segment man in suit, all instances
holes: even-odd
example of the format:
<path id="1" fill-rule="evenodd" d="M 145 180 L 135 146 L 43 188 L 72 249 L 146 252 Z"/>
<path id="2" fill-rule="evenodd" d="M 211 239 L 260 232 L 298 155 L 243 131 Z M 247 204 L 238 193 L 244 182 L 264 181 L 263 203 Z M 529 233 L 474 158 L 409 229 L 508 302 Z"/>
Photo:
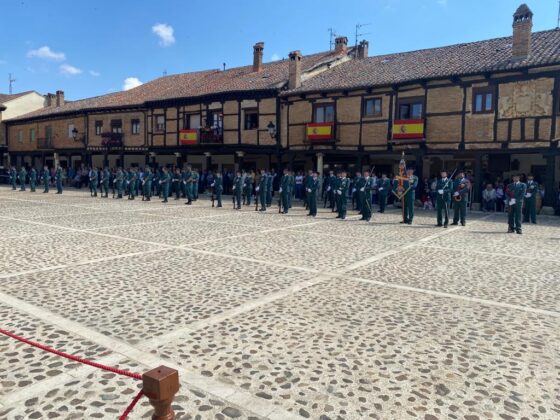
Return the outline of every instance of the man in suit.
<path id="1" fill-rule="evenodd" d="M 522 218 L 522 209 L 523 203 L 527 190 L 527 184 L 520 182 L 520 175 L 514 175 L 512 183 L 509 184 L 506 190 L 507 202 L 509 207 L 508 210 L 508 233 L 513 233 L 514 231 L 518 234 L 522 234 L 522 226 L 521 222 Z"/>

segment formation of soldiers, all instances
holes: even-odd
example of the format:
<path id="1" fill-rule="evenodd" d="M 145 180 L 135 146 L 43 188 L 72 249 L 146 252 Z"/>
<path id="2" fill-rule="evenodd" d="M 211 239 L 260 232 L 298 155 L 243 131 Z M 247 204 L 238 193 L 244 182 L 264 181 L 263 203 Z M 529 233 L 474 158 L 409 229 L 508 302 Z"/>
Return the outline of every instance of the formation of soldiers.
<path id="1" fill-rule="evenodd" d="M 359 172 L 350 180 L 346 171 L 330 172 L 322 182 L 318 172 L 310 170 L 304 179 L 304 204 L 309 216 L 316 217 L 317 205 L 322 194 L 324 201 L 324 208 L 328 207 L 337 214 L 336 218 L 346 220 L 348 199 L 352 200 L 352 208 L 358 211 L 362 220 L 369 222 L 372 218 L 372 192 L 376 190 L 380 214 L 385 212 L 389 195 L 393 194 L 402 207 L 402 224 L 412 224 L 414 217 L 415 197 L 418 181 L 413 169 L 401 168 L 400 174 L 391 180 L 384 172 L 379 179 L 369 171 Z M 102 169 L 92 168 L 89 172 L 90 193 L 92 197 L 108 198 L 110 188 L 114 199 L 126 197 L 131 201 L 141 195 L 143 201 L 151 201 L 152 197 L 159 197 L 164 204 L 173 196 L 175 200 L 186 199 L 185 205 L 190 205 L 198 199 L 200 177 L 197 170 L 188 165 L 184 169 L 163 167 L 153 171 L 148 165 L 142 170 L 135 168 L 110 170 L 107 166 Z M 462 170 L 456 170 L 449 177 L 447 171 L 441 171 L 436 187 L 437 193 L 436 204 L 437 226 L 446 228 L 450 225 L 466 225 L 467 209 L 472 185 Z M 263 212 L 273 206 L 273 187 L 276 175 L 273 171 L 263 170 L 256 172 L 237 171 L 233 180 L 232 191 L 233 209 L 240 210 L 242 205 L 252 206 L 254 192 L 255 210 Z M 526 183 L 520 182 L 520 176 L 516 175 L 506 189 L 508 200 L 508 232 L 522 233 L 522 221 L 536 223 L 536 196 L 540 186 L 530 174 Z M 27 171 L 23 166 L 18 173 L 14 166 L 9 170 L 9 179 L 12 189 L 16 191 L 19 180 L 20 191 L 26 191 L 26 179 L 29 179 L 30 192 L 36 192 L 37 184 L 43 184 L 43 193 L 48 193 L 52 174 L 46 165 L 39 174 L 34 167 Z M 296 185 L 294 172 L 285 168 L 279 181 L 278 213 L 288 214 L 291 207 Z M 210 185 L 212 206 L 223 207 L 222 196 L 224 189 L 223 175 L 216 171 Z M 63 194 L 64 171 L 58 165 L 54 175 L 57 194 Z M 450 224 L 450 213 L 453 209 L 453 218 Z"/>

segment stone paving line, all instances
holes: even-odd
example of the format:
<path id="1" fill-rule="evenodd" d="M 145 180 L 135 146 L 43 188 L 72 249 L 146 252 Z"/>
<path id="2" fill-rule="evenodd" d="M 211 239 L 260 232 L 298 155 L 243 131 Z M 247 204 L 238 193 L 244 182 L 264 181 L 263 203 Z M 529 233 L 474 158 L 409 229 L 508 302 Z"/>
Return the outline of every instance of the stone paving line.
<path id="1" fill-rule="evenodd" d="M 539 257 L 541 256 L 528 256 L 521 253 L 515 255 L 515 259 L 522 259 L 543 261 L 552 262 L 559 262 L 558 259 Z M 474 253 L 478 254 L 494 256 L 500 257 L 511 258 L 512 256 L 511 254 L 494 252 L 490 252 L 474 250 L 469 250 L 470 253 Z M 451 251 L 456 249 L 445 248 L 446 247 L 429 244 L 424 245 L 420 245 L 424 248 L 427 248 Z"/>
<path id="2" fill-rule="evenodd" d="M 146 366 L 156 366 L 165 365 L 179 371 L 179 376 L 183 378 L 183 382 L 194 388 L 241 407 L 250 407 L 250 411 L 262 417 L 270 419 L 293 419 L 298 418 L 275 404 L 256 397 L 247 392 L 240 390 L 236 387 L 190 372 L 172 361 L 160 358 L 117 339 L 109 337 L 95 330 L 86 327 L 79 323 L 66 319 L 47 310 L 0 292 L 0 300 L 5 304 L 27 313 L 38 319 L 45 321 L 64 330 L 85 338 L 94 343 L 101 345 L 112 352 L 126 357 L 131 360 Z M 19 392 L 24 395 L 21 399 L 32 397 L 23 390 Z M 43 390 L 42 386 L 36 385 L 35 390 Z M 6 404 L 3 398 L 2 403 Z"/>

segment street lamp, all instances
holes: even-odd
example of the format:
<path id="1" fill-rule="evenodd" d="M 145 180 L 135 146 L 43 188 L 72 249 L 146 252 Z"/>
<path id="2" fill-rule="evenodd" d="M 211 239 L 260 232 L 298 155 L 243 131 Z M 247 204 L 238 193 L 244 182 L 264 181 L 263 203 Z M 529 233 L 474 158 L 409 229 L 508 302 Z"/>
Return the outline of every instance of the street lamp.
<path id="1" fill-rule="evenodd" d="M 276 135 L 276 128 L 273 122 L 271 120 L 267 126 L 268 132 L 271 138 L 274 139 Z"/>

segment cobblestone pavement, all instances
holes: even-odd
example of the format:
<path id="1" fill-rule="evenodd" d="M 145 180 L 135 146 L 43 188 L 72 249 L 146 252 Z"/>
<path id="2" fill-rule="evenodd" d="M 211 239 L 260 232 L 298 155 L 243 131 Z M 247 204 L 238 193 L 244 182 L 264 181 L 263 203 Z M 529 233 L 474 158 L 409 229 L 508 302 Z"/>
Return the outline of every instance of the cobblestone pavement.
<path id="1" fill-rule="evenodd" d="M 173 200 L 167 203 L 90 198 L 86 191 L 65 191 L 63 195 L 16 192 L 0 187 L 0 327 L 64 351 L 139 373 L 164 364 L 179 370 L 181 386 L 173 407 L 181 419 L 433 419 L 560 419 L 560 218 L 540 217 L 537 225 L 525 225 L 523 235 L 506 234 L 505 215 L 471 213 L 466 227 L 434 228 L 435 213 L 418 211 L 412 226 L 398 224 L 400 212 L 375 213 L 373 223 L 360 222 L 354 211 L 344 223 L 322 208 L 317 218 L 309 218 L 298 202 L 289 215 L 279 215 L 275 206 L 263 215 L 251 206 L 235 212 L 226 197 L 223 209 L 213 209 L 204 197 L 191 206 Z M 117 418 L 140 388 L 137 381 L 69 361 L 0 335 L 0 418 Z M 150 418 L 150 407 L 145 397 L 132 413 L 131 418 Z"/>

